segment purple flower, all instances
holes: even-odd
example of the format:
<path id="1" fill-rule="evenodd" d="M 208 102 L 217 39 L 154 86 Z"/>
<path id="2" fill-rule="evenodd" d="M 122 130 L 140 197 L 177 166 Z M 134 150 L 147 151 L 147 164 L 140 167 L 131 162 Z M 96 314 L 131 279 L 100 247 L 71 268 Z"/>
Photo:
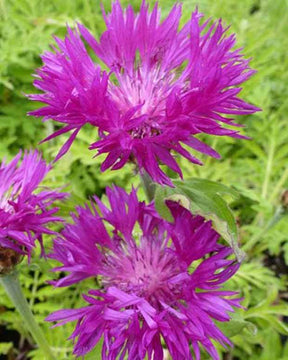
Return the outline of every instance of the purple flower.
<path id="1" fill-rule="evenodd" d="M 32 251 L 35 246 L 35 241 L 38 240 L 41 246 L 43 256 L 44 252 L 42 237 L 43 234 L 56 234 L 47 228 L 48 224 L 58 221 L 62 221 L 60 217 L 54 216 L 58 209 L 52 205 L 57 200 L 62 200 L 68 195 L 57 191 L 52 191 L 46 188 L 39 188 L 39 185 L 51 167 L 45 163 L 40 154 L 36 151 L 25 152 L 21 163 L 19 164 L 21 156 L 21 150 L 10 163 L 3 162 L 0 166 L 0 247 L 4 252 L 4 249 L 10 249 L 18 254 L 27 255 L 29 259 Z"/>
<path id="2" fill-rule="evenodd" d="M 229 321 L 229 312 L 233 312 L 233 306 L 239 307 L 240 298 L 235 298 L 236 292 L 220 290 L 221 285 L 235 273 L 240 265 L 226 257 L 232 253 L 230 248 L 217 244 L 219 235 L 212 228 L 210 221 L 205 221 L 201 216 L 195 216 L 175 202 L 168 203 L 175 222 L 170 223 L 161 219 L 154 209 L 153 204 L 147 205 L 138 201 L 135 190 L 128 195 L 121 188 L 106 189 L 111 210 L 95 197 L 96 202 L 84 208 L 78 207 L 78 214 L 73 216 L 74 224 L 68 224 L 61 235 L 55 240 L 53 253 L 48 255 L 64 264 L 53 271 L 65 271 L 69 274 L 53 283 L 57 286 L 68 286 L 90 277 L 97 278 L 101 285 L 99 290 L 90 290 L 88 295 L 83 296 L 88 305 L 79 309 L 67 309 L 58 311 L 48 316 L 47 321 L 59 321 L 58 326 L 70 321 L 77 321 L 76 327 L 70 338 L 75 340 L 74 355 L 83 356 L 93 348 L 103 336 L 102 359 L 112 360 L 116 359 L 140 360 L 148 356 L 148 359 L 163 360 L 163 342 L 174 360 L 200 359 L 200 344 L 215 359 L 219 359 L 212 339 L 223 345 L 231 343 L 212 321 L 216 320 L 222 322 Z"/>
<path id="3" fill-rule="evenodd" d="M 194 136 L 201 133 L 245 138 L 236 131 L 224 127 L 228 125 L 241 126 L 233 122 L 234 115 L 242 115 L 254 113 L 258 108 L 243 101 L 238 96 L 241 90 L 240 84 L 246 81 L 255 72 L 249 68 L 249 60 L 244 59 L 239 49 L 234 49 L 236 35 L 227 35 L 228 28 L 223 27 L 222 22 L 201 21 L 202 15 L 197 10 L 193 12 L 191 19 L 178 31 L 181 14 L 181 4 L 176 4 L 165 19 L 161 22 L 157 3 L 150 13 L 147 4 L 143 1 L 139 13 L 135 13 L 130 5 L 124 10 L 118 0 L 112 3 L 112 13 L 104 16 L 107 28 L 98 42 L 83 25 L 78 24 L 78 30 L 72 31 L 69 27 L 67 37 L 63 40 L 55 38 L 59 49 L 53 47 L 54 52 L 47 52 L 41 57 L 45 65 L 38 70 L 34 85 L 44 93 L 29 96 L 32 100 L 44 102 L 48 106 L 29 113 L 35 116 L 44 116 L 44 120 L 53 119 L 66 125 L 44 140 L 45 141 L 64 133 L 73 130 L 72 134 L 60 151 L 56 159 L 62 156 L 69 148 L 81 127 L 87 123 L 98 127 L 100 139 L 91 145 L 89 149 L 98 149 L 98 154 L 108 153 L 106 160 L 102 163 L 101 170 L 122 168 L 128 161 L 135 162 L 141 171 L 145 170 L 157 183 L 173 185 L 159 165 L 164 164 L 182 176 L 181 169 L 171 154 L 172 150 L 196 164 L 202 164 L 186 147 L 217 158 L 219 154 Z M 109 75 L 93 62 L 82 41 L 80 35 L 84 38 L 98 59 L 110 69 Z"/>

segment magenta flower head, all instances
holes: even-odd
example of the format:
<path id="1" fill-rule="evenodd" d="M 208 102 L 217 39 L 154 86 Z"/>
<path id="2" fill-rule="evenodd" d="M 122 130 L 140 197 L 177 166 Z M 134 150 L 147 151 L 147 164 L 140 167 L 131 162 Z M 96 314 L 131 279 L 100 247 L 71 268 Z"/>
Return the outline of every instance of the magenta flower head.
<path id="1" fill-rule="evenodd" d="M 35 116 L 44 116 L 44 120 L 52 119 L 66 125 L 44 140 L 48 140 L 66 132 L 73 131 L 70 137 L 58 154 L 56 159 L 62 156 L 69 148 L 81 127 L 87 123 L 98 128 L 100 139 L 92 144 L 90 149 L 98 149 L 98 154 L 107 153 L 106 160 L 102 163 L 101 170 L 122 168 L 128 161 L 136 163 L 141 172 L 145 170 L 157 183 L 173 185 L 160 166 L 164 164 L 182 176 L 181 170 L 171 153 L 175 152 L 195 163 L 200 164 L 199 160 L 187 150 L 187 147 L 210 156 L 219 157 L 218 153 L 199 140 L 196 135 L 202 133 L 220 136 L 224 135 L 243 138 L 237 131 L 225 128 L 225 124 L 239 126 L 233 120 L 234 115 L 242 115 L 254 113 L 258 108 L 243 101 L 238 96 L 241 91 L 241 85 L 255 72 L 249 68 L 249 60 L 244 59 L 239 49 L 234 49 L 236 35 L 227 35 L 228 28 L 223 27 L 221 20 L 216 22 L 202 21 L 203 16 L 196 9 L 189 20 L 180 30 L 181 4 L 177 3 L 162 22 L 157 5 L 149 13 L 148 4 L 143 0 L 139 13 L 135 13 L 130 5 L 125 10 L 117 0 L 112 5 L 111 15 L 103 13 L 107 28 L 98 42 L 82 24 L 74 31 L 69 28 L 67 37 L 63 40 L 55 38 L 58 48 L 53 47 L 54 52 L 46 52 L 42 57 L 44 65 L 38 70 L 34 85 L 44 93 L 31 95 L 30 99 L 46 103 L 45 107 L 30 113 Z M 108 74 L 93 62 L 80 36 L 87 42 L 98 59 L 110 69 Z"/>
<path id="2" fill-rule="evenodd" d="M 212 340 L 217 341 L 224 346 L 231 343 L 214 323 L 213 319 L 222 322 L 229 321 L 229 312 L 233 312 L 233 306 L 239 307 L 240 298 L 235 298 L 236 293 L 219 289 L 221 285 L 233 275 L 239 267 L 238 263 L 226 257 L 232 253 L 231 249 L 217 243 L 219 235 L 212 229 L 210 221 L 205 221 L 201 216 L 195 216 L 175 202 L 170 202 L 169 206 L 174 218 L 173 224 L 165 221 L 155 212 L 153 204 L 147 205 L 138 201 L 135 190 L 128 194 L 118 187 L 106 190 L 111 209 L 107 208 L 97 197 L 91 207 L 77 208 L 78 214 L 73 216 L 74 223 L 67 225 L 62 234 L 55 240 L 53 252 L 49 256 L 64 264 L 53 271 L 68 272 L 68 275 L 53 283 L 57 286 L 69 286 L 90 277 L 97 278 L 101 285 L 99 290 L 90 290 L 88 295 L 83 296 L 88 305 L 79 309 L 69 309 L 57 311 L 48 317 L 47 321 L 59 321 L 58 326 L 70 321 L 78 321 L 71 338 L 75 341 L 74 354 L 82 357 L 93 348 L 103 336 L 102 360 L 124 359 L 133 360 L 150 359 L 163 360 L 163 345 L 167 348 L 174 360 L 200 359 L 200 344 L 215 359 L 219 359 Z"/>
<path id="3" fill-rule="evenodd" d="M 6 164 L 3 161 L 0 167 L 0 259 L 0 273 L 3 269 L 5 260 L 9 262 L 9 258 L 5 259 L 5 253 L 7 258 L 8 257 L 15 256 L 15 262 L 17 257 L 25 255 L 29 258 L 37 240 L 39 241 L 42 251 L 43 256 L 44 252 L 42 237 L 43 234 L 54 234 L 54 231 L 48 229 L 47 225 L 57 221 L 61 221 L 61 218 L 54 216 L 58 209 L 52 204 L 57 200 L 62 200 L 68 195 L 57 191 L 52 191 L 45 188 L 39 188 L 40 183 L 51 168 L 45 162 L 37 151 L 25 152 L 22 162 L 19 164 L 21 156 L 21 150 L 11 162 Z"/>

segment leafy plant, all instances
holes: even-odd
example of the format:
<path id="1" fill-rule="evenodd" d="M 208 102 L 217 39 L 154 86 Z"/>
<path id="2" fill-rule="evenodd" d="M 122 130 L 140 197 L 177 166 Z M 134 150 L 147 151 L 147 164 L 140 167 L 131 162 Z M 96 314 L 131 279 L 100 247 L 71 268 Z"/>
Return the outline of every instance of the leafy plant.
<path id="1" fill-rule="evenodd" d="M 169 218 L 169 211 L 165 206 L 165 199 L 175 197 L 186 206 L 192 207 L 195 197 L 203 202 L 196 210 L 209 216 L 211 201 L 218 208 L 218 217 L 213 221 L 218 230 L 225 225 L 221 235 L 233 244 L 236 250 L 239 243 L 245 249 L 246 257 L 239 270 L 226 286 L 240 292 L 244 298 L 243 305 L 248 309 L 238 311 L 229 325 L 222 330 L 230 335 L 235 345 L 232 350 L 219 349 L 222 360 L 266 360 L 271 359 L 284 360 L 288 358 L 287 326 L 288 308 L 287 297 L 288 239 L 287 205 L 283 204 L 283 192 L 288 189 L 288 133 L 287 116 L 288 60 L 286 55 L 288 43 L 288 1 L 258 0 L 209 0 L 193 1 L 183 0 L 183 21 L 188 19 L 198 2 L 200 11 L 215 18 L 222 17 L 225 23 L 232 24 L 232 30 L 238 34 L 238 40 L 249 56 L 253 56 L 252 65 L 258 72 L 248 83 L 243 91 L 246 99 L 262 108 L 262 112 L 252 117 L 245 117 L 246 127 L 242 132 L 254 139 L 240 142 L 230 139 L 206 139 L 222 156 L 221 160 L 203 158 L 204 167 L 194 166 L 180 158 L 185 179 L 196 178 L 209 179 L 205 184 L 193 179 L 188 190 L 175 181 L 176 189 L 159 190 L 156 205 L 163 216 Z M 62 37 L 66 31 L 66 23 L 73 26 L 75 21 L 83 22 L 98 37 L 104 28 L 98 2 L 91 0 L 40 0 L 0 0 L 0 139 L 0 157 L 10 159 L 22 148 L 36 147 L 38 142 L 55 129 L 25 114 L 36 106 L 28 102 L 24 94 L 32 92 L 32 73 L 41 63 L 39 54 L 48 49 L 52 34 Z M 131 189 L 133 167 L 116 172 L 100 173 L 101 157 L 95 159 L 87 148 L 92 139 L 97 139 L 97 132 L 85 127 L 80 133 L 71 150 L 46 178 L 45 186 L 55 188 L 65 186 L 72 194 L 71 199 L 61 206 L 60 215 L 67 217 L 77 204 L 82 204 L 93 194 L 101 196 L 105 187 L 115 182 L 120 186 Z M 47 315 L 56 309 L 83 305 L 81 294 L 86 292 L 93 280 L 87 280 L 82 284 L 66 289 L 54 289 L 46 283 L 55 276 L 49 271 L 54 263 L 39 259 L 35 254 L 29 268 L 23 262 L 19 269 L 26 296 L 40 324 L 59 359 L 73 359 L 71 343 L 65 341 L 73 330 L 70 325 L 51 330 L 44 320 Z M 33 346 L 33 342 L 14 310 L 13 306 L 0 286 L 0 359 L 28 358 L 42 360 L 46 356 Z M 39 145 L 47 160 L 52 160 L 64 139 L 55 139 L 53 143 Z M 2 329 L 14 331 L 20 338 L 1 341 Z M 223 185 L 211 199 L 209 189 L 217 180 Z M 164 15 L 175 1 L 160 0 Z M 87 359 L 100 359 L 100 346 L 88 355 Z M 230 209 L 237 214 L 237 224 L 228 221 Z M 222 203 L 223 192 L 228 192 L 229 208 Z M 136 0 L 122 2 L 131 4 L 137 8 L 140 2 Z M 104 7 L 109 9 L 110 1 L 104 0 Z M 140 190 L 140 197 L 144 198 L 144 193 Z"/>

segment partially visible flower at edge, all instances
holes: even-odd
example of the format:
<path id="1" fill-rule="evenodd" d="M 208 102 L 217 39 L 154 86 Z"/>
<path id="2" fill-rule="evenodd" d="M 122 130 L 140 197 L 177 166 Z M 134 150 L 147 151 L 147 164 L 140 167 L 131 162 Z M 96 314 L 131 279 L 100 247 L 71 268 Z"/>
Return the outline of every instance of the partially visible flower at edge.
<path id="1" fill-rule="evenodd" d="M 32 250 L 36 245 L 36 241 L 40 242 L 41 250 L 41 255 L 45 255 L 42 236 L 45 234 L 56 234 L 46 226 L 52 223 L 62 221 L 62 219 L 54 214 L 59 210 L 54 205 L 55 200 L 62 200 L 69 195 L 63 192 L 55 191 L 45 188 L 40 189 L 39 185 L 51 167 L 45 163 L 40 154 L 36 151 L 25 152 L 21 163 L 19 164 L 22 152 L 20 151 L 11 162 L 6 164 L 3 160 L 0 166 L 0 254 L 1 252 L 0 272 L 8 271 L 12 269 L 5 269 L 5 261 L 9 261 L 8 257 L 14 257 L 14 261 L 21 256 L 27 255 L 30 260 Z M 6 263 L 7 267 L 15 265 Z"/>
<path id="2" fill-rule="evenodd" d="M 65 125 L 43 141 L 49 140 L 68 131 L 74 131 L 56 157 L 56 161 L 66 153 L 83 125 L 87 123 L 98 128 L 100 140 L 91 144 L 90 149 L 97 149 L 99 154 L 108 153 L 101 167 L 102 172 L 109 168 L 116 170 L 122 167 L 129 161 L 136 163 L 142 173 L 144 169 L 157 183 L 173 185 L 159 165 L 164 164 L 182 176 L 181 169 L 170 152 L 174 151 L 194 163 L 202 163 L 184 147 L 189 147 L 199 152 L 215 157 L 219 157 L 218 153 L 194 136 L 202 133 L 220 136 L 226 135 L 231 137 L 246 138 L 237 132 L 221 125 L 242 126 L 232 121 L 235 115 L 252 114 L 260 109 L 243 101 L 238 96 L 241 90 L 240 84 L 248 80 L 255 71 L 249 68 L 249 60 L 244 59 L 239 49 L 235 49 L 235 35 L 226 35 L 228 28 L 223 27 L 221 20 L 214 22 L 207 20 L 201 24 L 202 15 L 197 10 L 193 12 L 191 19 L 178 31 L 181 14 L 181 4 L 177 3 L 164 20 L 160 23 L 160 12 L 157 3 L 150 13 L 147 3 L 143 0 L 139 13 L 135 13 L 130 5 L 124 10 L 118 0 L 113 2 L 111 14 L 104 14 L 107 29 L 97 41 L 83 25 L 78 24 L 78 29 L 73 30 L 68 27 L 68 34 L 64 40 L 55 37 L 58 48 L 53 47 L 54 52 L 46 52 L 42 57 L 44 65 L 38 69 L 34 85 L 44 93 L 31 95 L 30 99 L 41 102 L 48 105 L 29 114 L 54 120 Z M 95 54 L 109 69 L 109 75 L 93 62 L 82 41 L 80 35 L 85 39 Z"/>
<path id="3" fill-rule="evenodd" d="M 219 236 L 212 227 L 211 222 L 199 216 L 194 216 L 186 209 L 174 202 L 167 202 L 175 221 L 170 223 L 160 218 L 156 212 L 153 204 L 147 205 L 138 201 L 135 189 L 129 194 L 120 188 L 106 189 L 111 209 L 106 206 L 97 198 L 88 206 L 77 208 L 77 214 L 73 214 L 74 224 L 67 224 L 62 233 L 55 239 L 53 251 L 49 256 L 63 264 L 53 271 L 68 272 L 66 276 L 54 282 L 54 286 L 69 286 L 90 277 L 96 278 L 102 283 L 99 290 L 90 290 L 88 294 L 82 296 L 89 305 L 82 308 L 60 310 L 48 316 L 47 321 L 58 321 L 59 326 L 71 321 L 77 321 L 76 327 L 70 338 L 74 341 L 74 355 L 85 356 L 103 337 L 102 360 L 126 359 L 131 360 L 143 360 L 146 356 L 150 360 L 162 360 L 164 343 L 174 360 L 200 360 L 200 344 L 215 359 L 220 359 L 211 339 L 225 346 L 232 345 L 230 341 L 212 321 L 229 322 L 229 313 L 234 311 L 233 307 L 240 307 L 240 300 L 235 292 L 221 290 L 221 286 L 238 270 L 239 264 L 228 257 L 233 251 L 229 248 L 217 243 Z"/>

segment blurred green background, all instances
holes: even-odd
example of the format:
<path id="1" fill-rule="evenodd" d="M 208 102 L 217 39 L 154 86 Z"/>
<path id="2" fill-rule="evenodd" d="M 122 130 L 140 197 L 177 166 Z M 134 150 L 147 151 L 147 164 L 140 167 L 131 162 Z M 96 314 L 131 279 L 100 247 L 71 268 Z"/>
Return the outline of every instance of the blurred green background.
<path id="1" fill-rule="evenodd" d="M 197 4 L 206 17 L 222 18 L 226 24 L 231 24 L 231 31 L 237 33 L 238 46 L 243 46 L 245 55 L 253 58 L 251 65 L 259 72 L 244 86 L 242 97 L 263 109 L 261 113 L 240 118 L 240 122 L 246 124 L 244 132 L 253 139 L 249 141 L 221 138 L 208 139 L 222 156 L 221 161 L 203 158 L 205 166 L 198 167 L 181 160 L 185 177 L 195 176 L 221 182 L 240 191 L 241 197 L 230 204 L 236 215 L 240 230 L 240 241 L 247 253 L 247 257 L 240 270 L 227 286 L 240 291 L 245 298 L 243 303 L 247 311 L 240 310 L 235 317 L 233 329 L 225 328 L 235 345 L 233 349 L 218 349 L 222 360 L 288 360 L 287 324 L 288 310 L 287 274 L 288 270 L 288 221 L 283 204 L 283 192 L 288 189 L 288 125 L 287 121 L 288 67 L 287 51 L 288 45 L 288 0 L 183 0 L 183 22 L 189 18 Z M 82 22 L 98 37 L 105 28 L 98 0 L 0 0 L 0 158 L 11 158 L 22 148 L 38 147 L 43 153 L 46 160 L 51 161 L 64 141 L 63 137 L 39 146 L 38 142 L 53 131 L 53 122 L 44 124 L 38 119 L 26 116 L 27 111 L 35 109 L 37 104 L 29 102 L 24 94 L 35 92 L 32 86 L 34 69 L 42 65 L 39 56 L 53 42 L 52 35 L 65 36 L 67 23 L 72 26 L 77 21 Z M 88 127 L 83 129 L 67 155 L 58 162 L 44 184 L 55 188 L 66 184 L 66 189 L 72 193 L 72 199 L 61 208 L 62 215 L 66 217 L 76 204 L 82 204 L 92 193 L 101 196 L 106 186 L 114 182 L 128 189 L 138 184 L 137 176 L 130 176 L 134 168 L 128 166 L 117 172 L 100 173 L 99 167 L 104 158 L 93 159 L 88 145 L 97 138 L 97 131 Z M 45 282 L 54 277 L 48 270 L 54 265 L 38 259 L 36 254 L 29 268 L 21 263 L 21 278 L 25 288 L 25 293 L 59 359 L 72 359 L 70 342 L 66 340 L 72 330 L 71 325 L 50 330 L 44 319 L 50 312 L 65 307 L 82 306 L 81 293 L 95 285 L 91 279 L 67 289 L 53 289 Z M 45 355 L 33 347 L 33 343 L 2 290 L 0 288 L 0 360 L 45 359 Z M 169 10 L 174 1 L 164 0 L 159 2 L 164 16 Z M 100 359 L 99 348 L 85 358 L 95 360 Z M 121 1 L 125 4 L 131 3 L 137 10 L 140 0 Z M 105 8 L 109 10 L 111 1 L 103 0 Z M 246 319 L 237 323 L 237 316 Z M 210 358 L 203 354 L 203 359 Z"/>

